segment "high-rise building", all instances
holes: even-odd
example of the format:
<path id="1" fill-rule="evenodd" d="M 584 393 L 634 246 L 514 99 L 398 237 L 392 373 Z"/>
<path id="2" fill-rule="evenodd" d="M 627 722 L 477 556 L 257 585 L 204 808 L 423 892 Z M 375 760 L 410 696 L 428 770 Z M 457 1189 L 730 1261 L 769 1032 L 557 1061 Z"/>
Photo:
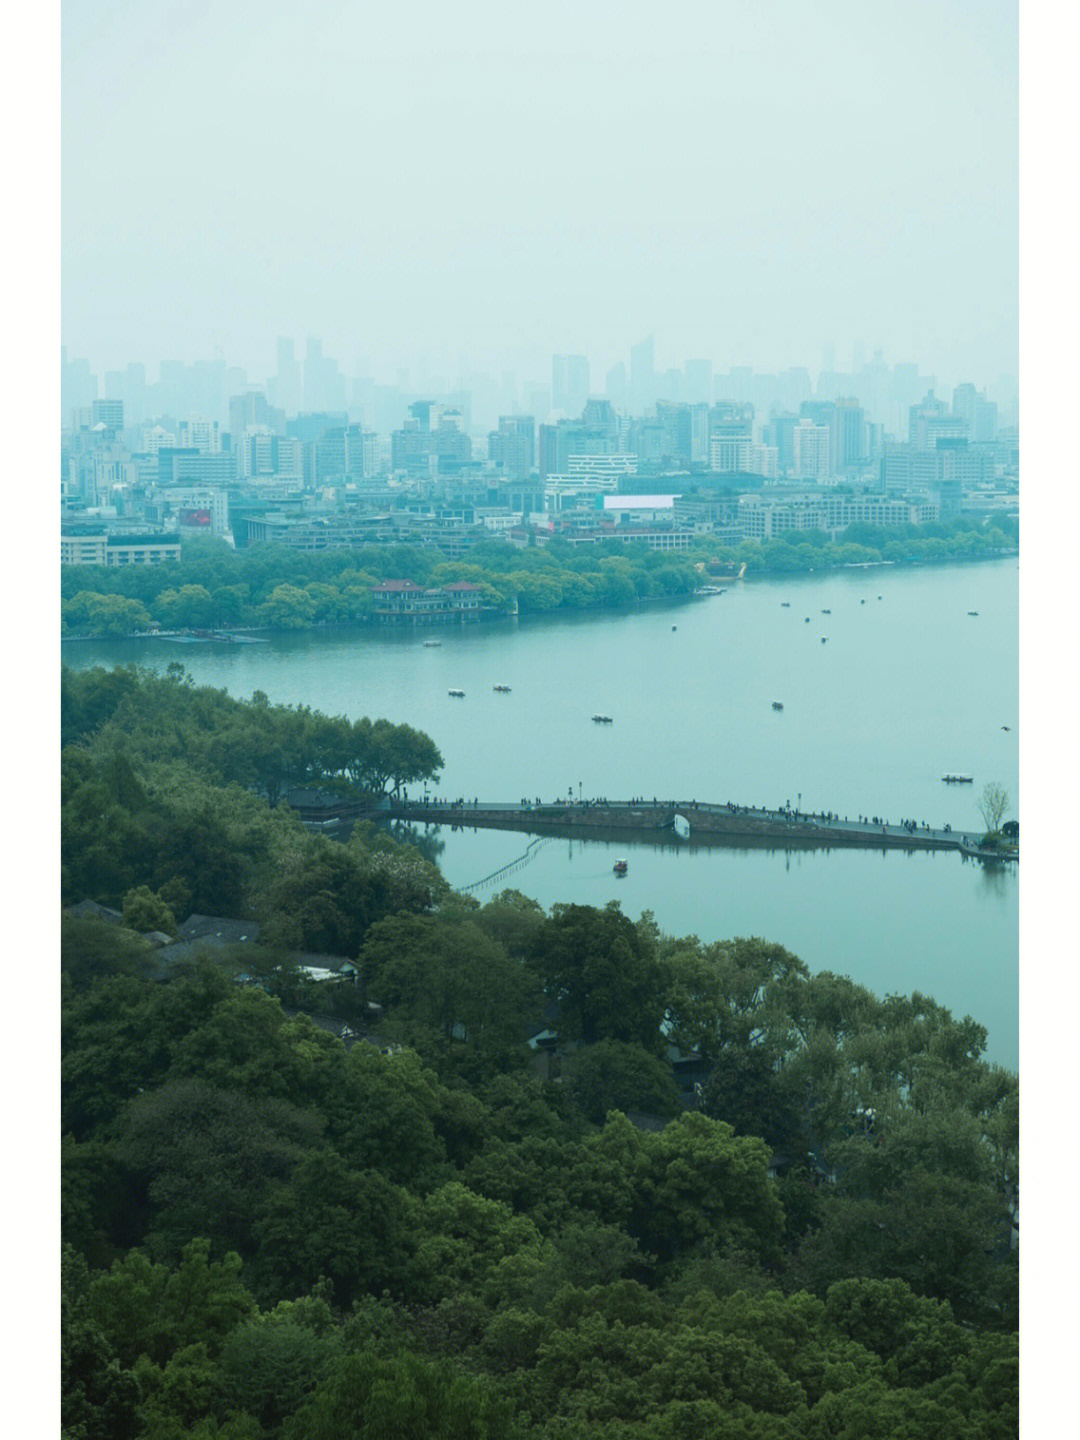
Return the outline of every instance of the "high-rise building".
<path id="1" fill-rule="evenodd" d="M 558 458 L 558 431 L 556 425 L 546 424 L 540 424 L 538 432 L 538 466 L 539 478 L 544 479 L 549 475 L 559 473 Z"/>
<path id="2" fill-rule="evenodd" d="M 919 404 L 911 406 L 909 410 L 909 440 L 917 449 L 934 450 L 939 439 L 969 439 L 968 422 L 960 416 L 951 413 L 945 402 L 935 399 L 931 389 Z"/>
<path id="3" fill-rule="evenodd" d="M 118 434 L 123 430 L 124 422 L 124 410 L 123 401 L 119 399 L 93 399 L 91 407 L 92 426 L 104 425 L 108 429 Z"/>
<path id="4" fill-rule="evenodd" d="M 89 362 L 84 359 L 68 360 L 67 346 L 63 346 L 61 361 L 61 407 L 64 426 L 74 427 L 74 412 L 84 408 L 90 408 L 98 393 L 98 378 L 90 372 Z"/>
<path id="5" fill-rule="evenodd" d="M 552 355 L 552 404 L 554 409 L 561 410 L 568 416 L 579 416 L 589 397 L 590 381 L 589 363 L 586 357 L 578 355 Z"/>
<path id="6" fill-rule="evenodd" d="M 709 458 L 709 405 L 704 402 L 691 404 L 691 452 L 690 457 L 692 462 L 707 462 Z"/>
<path id="7" fill-rule="evenodd" d="M 954 387 L 952 399 L 952 415 L 966 422 L 968 438 L 974 443 L 992 443 L 997 435 L 997 406 L 986 398 L 985 391 L 978 391 L 973 384 L 965 383 Z"/>
<path id="8" fill-rule="evenodd" d="M 709 408 L 710 435 L 741 436 L 749 439 L 753 438 L 754 405 L 733 400 L 719 400 Z"/>
<path id="9" fill-rule="evenodd" d="M 275 406 L 289 413 L 297 413 L 303 406 L 303 381 L 301 365 L 295 355 L 294 341 L 287 337 L 277 337 L 277 373 L 269 383 L 270 396 Z"/>
<path id="10" fill-rule="evenodd" d="M 178 443 L 180 448 L 194 449 L 204 454 L 216 454 L 221 452 L 221 442 L 220 427 L 217 421 L 199 417 L 191 417 L 179 423 Z"/>
<path id="11" fill-rule="evenodd" d="M 606 395 L 617 409 L 624 409 L 629 399 L 629 390 L 626 367 L 620 360 L 607 373 L 605 384 Z"/>
<path id="12" fill-rule="evenodd" d="M 712 362 L 708 359 L 688 359 L 685 364 L 682 398 L 689 404 L 709 403 L 712 398 Z"/>
<path id="13" fill-rule="evenodd" d="M 764 429 L 764 438 L 765 444 L 776 449 L 778 470 L 781 476 L 788 473 L 794 469 L 794 430 L 798 422 L 798 416 L 789 412 L 773 413 Z"/>
<path id="14" fill-rule="evenodd" d="M 656 404 L 657 421 L 664 429 L 668 438 L 665 458 L 688 467 L 691 461 L 693 449 L 692 430 L 692 417 L 689 405 L 672 403 L 667 401 L 658 400 Z"/>
<path id="15" fill-rule="evenodd" d="M 793 429 L 793 456 L 795 477 L 801 479 L 823 479 L 831 475 L 830 450 L 830 430 L 828 425 L 815 424 L 811 418 L 803 417 Z"/>
<path id="16" fill-rule="evenodd" d="M 860 466 L 866 460 L 866 428 L 864 411 L 855 397 L 839 397 L 835 403 L 835 423 L 832 430 L 831 439 L 835 436 L 836 445 L 833 454 L 833 471 L 840 475 L 845 469 Z"/>
<path id="17" fill-rule="evenodd" d="M 527 477 L 535 466 L 535 421 L 533 416 L 521 415 L 499 416 L 498 429 L 488 435 L 488 457 L 490 462 L 501 469 L 506 478 L 519 479 Z"/>
<path id="18" fill-rule="evenodd" d="M 237 437 L 251 426 L 265 426 L 275 433 L 285 433 L 285 417 L 283 412 L 269 405 L 265 393 L 260 389 L 251 389 L 229 399 L 229 433 Z"/>
<path id="19" fill-rule="evenodd" d="M 726 434 L 715 432 L 710 436 L 710 470 L 719 473 L 749 472 L 753 442 L 749 435 L 741 433 Z"/>
<path id="20" fill-rule="evenodd" d="M 654 338 L 650 336 L 630 349 L 630 403 L 635 414 L 641 414 L 652 407 L 656 398 L 656 383 L 654 367 Z"/>

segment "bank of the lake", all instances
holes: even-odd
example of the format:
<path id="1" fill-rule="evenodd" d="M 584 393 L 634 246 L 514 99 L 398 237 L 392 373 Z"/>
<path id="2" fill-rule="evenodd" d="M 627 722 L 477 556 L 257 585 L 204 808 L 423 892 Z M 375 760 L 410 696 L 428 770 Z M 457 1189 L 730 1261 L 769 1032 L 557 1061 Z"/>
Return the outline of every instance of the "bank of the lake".
<path id="1" fill-rule="evenodd" d="M 587 796 L 675 795 L 706 800 L 921 821 L 976 831 L 978 792 L 991 779 L 1018 799 L 1017 561 L 850 570 L 745 582 L 691 603 L 663 602 L 619 614 L 595 611 L 418 632 L 404 630 L 266 635 L 264 644 L 177 644 L 162 640 L 90 642 L 64 648 L 72 666 L 135 663 L 161 670 L 179 659 L 196 682 L 340 714 L 380 716 L 427 730 L 446 758 L 441 793 L 504 798 Z M 618 895 L 629 913 L 652 908 L 665 929 L 710 938 L 749 932 L 778 940 L 815 967 L 833 969 L 883 992 L 920 989 L 989 1026 L 992 1058 L 1016 1065 L 1018 886 L 1016 866 L 989 871 L 955 854 L 655 850 L 635 862 L 622 887 L 611 876 L 610 846 L 552 842 L 511 882 L 544 902 Z M 492 831 L 448 833 L 440 862 L 452 884 L 470 884 L 520 853 L 525 837 Z M 973 775 L 970 786 L 944 786 L 948 771 Z M 613 716 L 611 726 L 590 721 L 597 711 Z"/>

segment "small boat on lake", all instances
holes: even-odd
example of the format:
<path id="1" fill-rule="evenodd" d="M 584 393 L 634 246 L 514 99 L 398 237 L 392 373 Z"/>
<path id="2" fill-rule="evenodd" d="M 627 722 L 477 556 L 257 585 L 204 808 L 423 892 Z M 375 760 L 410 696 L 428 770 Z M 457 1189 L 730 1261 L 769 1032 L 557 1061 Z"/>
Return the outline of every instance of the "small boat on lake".
<path id="1" fill-rule="evenodd" d="M 969 775 L 949 772 L 943 775 L 941 780 L 945 783 L 957 783 L 968 784 L 973 783 L 973 777 Z"/>
<path id="2" fill-rule="evenodd" d="M 428 648 L 432 648 L 441 646 L 442 642 L 438 640 L 429 639 L 424 641 L 423 645 Z"/>
<path id="3" fill-rule="evenodd" d="M 775 711 L 782 711 L 784 707 L 783 706 L 782 702 L 776 701 L 772 701 L 772 709 Z"/>
<path id="4" fill-rule="evenodd" d="M 977 610 L 969 610 L 967 613 L 969 616 L 976 617 L 980 614 Z"/>
<path id="5" fill-rule="evenodd" d="M 624 859 L 619 859 L 614 863 L 613 870 L 616 875 L 623 876 L 627 874 L 628 870 L 628 862 Z"/>
<path id="6" fill-rule="evenodd" d="M 781 602 L 781 608 L 790 608 L 790 602 Z"/>
<path id="7" fill-rule="evenodd" d="M 595 723 L 612 724 L 612 717 L 608 715 L 598 713 L 591 716 L 592 719 Z"/>
<path id="8" fill-rule="evenodd" d="M 495 684 L 493 687 L 493 691 L 497 693 L 510 693 L 511 687 L 504 684 Z"/>
<path id="9" fill-rule="evenodd" d="M 460 689 L 449 689 L 448 694 L 449 696 L 457 698 L 464 698 L 465 694 L 464 690 Z"/>
<path id="10" fill-rule="evenodd" d="M 831 615 L 831 609 L 824 608 L 821 611 L 822 614 Z"/>

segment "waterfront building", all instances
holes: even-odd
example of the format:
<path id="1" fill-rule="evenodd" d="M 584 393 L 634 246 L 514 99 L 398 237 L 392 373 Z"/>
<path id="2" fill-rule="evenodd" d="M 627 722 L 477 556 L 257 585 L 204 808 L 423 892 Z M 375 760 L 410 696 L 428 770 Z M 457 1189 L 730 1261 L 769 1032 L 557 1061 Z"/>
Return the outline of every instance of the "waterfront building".
<path id="1" fill-rule="evenodd" d="M 480 616 L 481 587 L 469 582 L 460 581 L 441 587 L 426 588 L 408 580 L 387 580 L 372 588 L 374 618 L 381 623 L 459 621 L 477 620 Z"/>
<path id="2" fill-rule="evenodd" d="M 831 491 L 814 491 L 775 495 L 758 493 L 741 495 L 738 500 L 738 515 L 742 538 L 763 541 L 791 532 L 817 530 L 836 535 L 852 524 L 861 523 L 882 527 L 928 523 L 939 518 L 939 504 L 928 496 L 919 501 L 900 500 L 881 496 L 843 496 Z"/>

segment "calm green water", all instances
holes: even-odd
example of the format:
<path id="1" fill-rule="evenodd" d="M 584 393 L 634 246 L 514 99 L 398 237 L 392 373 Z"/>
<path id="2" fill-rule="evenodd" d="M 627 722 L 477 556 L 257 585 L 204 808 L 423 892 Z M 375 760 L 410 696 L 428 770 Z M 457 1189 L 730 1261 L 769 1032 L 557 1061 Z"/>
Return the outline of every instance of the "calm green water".
<path id="1" fill-rule="evenodd" d="M 728 585 L 724 595 L 622 613 L 522 621 L 432 632 L 442 645 L 428 648 L 414 632 L 278 635 L 259 645 L 177 644 L 161 640 L 64 645 L 64 659 L 74 666 L 136 662 L 160 669 L 179 658 L 195 679 L 245 697 L 263 689 L 273 701 L 407 722 L 431 732 L 446 759 L 441 793 L 498 800 L 578 794 L 627 798 L 634 794 L 822 809 L 978 829 L 977 798 L 985 781 L 999 781 L 1018 800 L 1018 566 L 1010 561 L 900 570 L 889 568 Z M 710 938 L 755 933 L 783 943 L 815 969 L 835 969 L 882 993 L 919 989 L 988 1026 L 990 1058 L 1017 1065 L 1018 867 L 990 871 L 955 854 L 629 849 L 630 875 L 615 880 L 611 845 L 552 841 L 507 881 L 547 905 L 559 899 L 598 904 L 617 896 L 631 916 L 651 908 L 664 930 Z M 444 830 L 440 863 L 451 884 L 470 885 L 522 853 L 528 838 L 515 833 Z M 973 786 L 946 787 L 939 778 L 949 770 L 973 775 Z M 597 711 L 613 716 L 609 727 L 591 724 Z"/>

